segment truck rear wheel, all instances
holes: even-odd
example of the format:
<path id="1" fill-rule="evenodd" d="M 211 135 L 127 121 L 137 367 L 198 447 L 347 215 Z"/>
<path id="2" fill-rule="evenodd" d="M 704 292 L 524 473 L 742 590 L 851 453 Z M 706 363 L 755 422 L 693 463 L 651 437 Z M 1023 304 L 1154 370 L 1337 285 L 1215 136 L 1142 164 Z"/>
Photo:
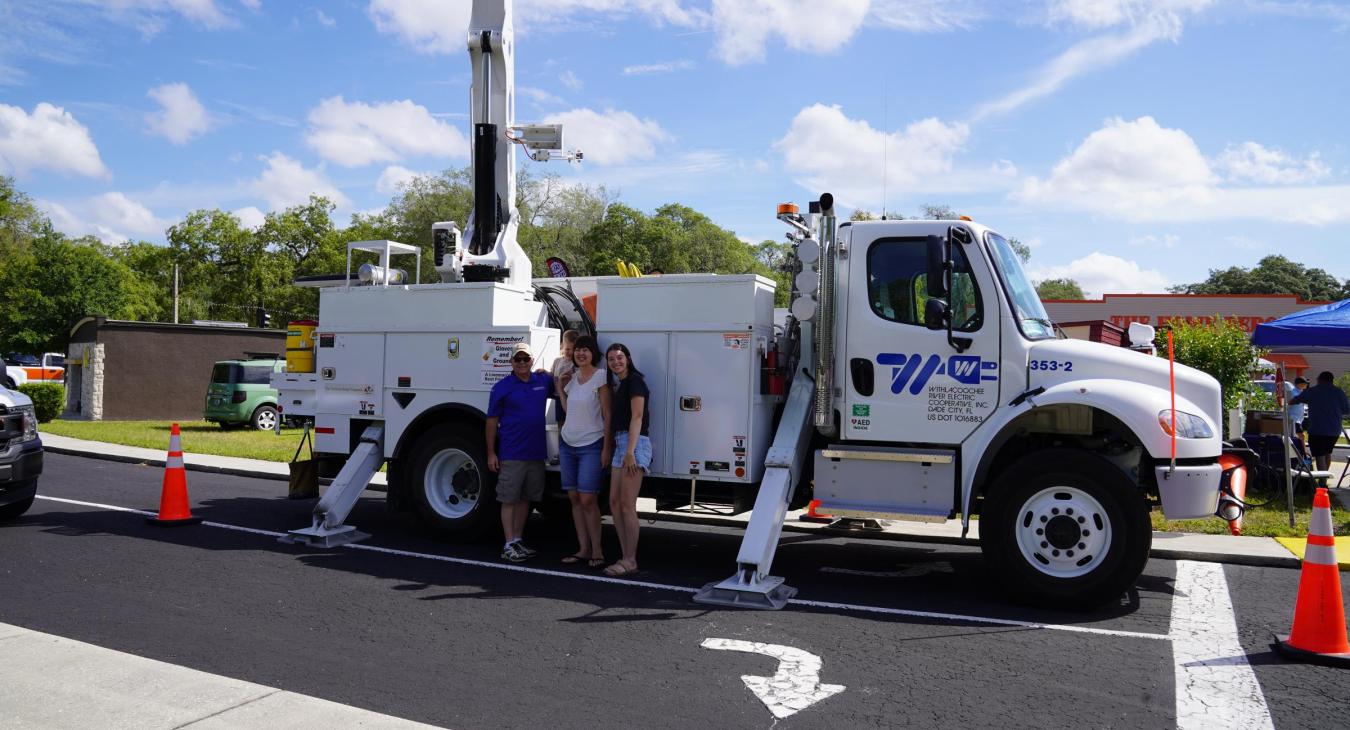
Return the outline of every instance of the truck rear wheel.
<path id="1" fill-rule="evenodd" d="M 1145 496 L 1118 467 L 1092 454 L 1067 448 L 1040 451 L 1023 458 L 997 479 L 986 497 L 980 521 L 981 548 L 991 571 L 1018 600 L 1054 608 L 1088 609 L 1117 598 L 1135 583 L 1147 560 L 1151 543 L 1151 528 Z"/>
<path id="2" fill-rule="evenodd" d="M 442 428 L 424 432 L 412 446 L 407 469 L 408 489 L 424 522 L 453 539 L 470 540 L 481 536 L 497 524 L 499 514 L 495 507 L 495 480 L 487 468 L 484 444 L 480 435 L 476 437 L 460 430 Z"/>

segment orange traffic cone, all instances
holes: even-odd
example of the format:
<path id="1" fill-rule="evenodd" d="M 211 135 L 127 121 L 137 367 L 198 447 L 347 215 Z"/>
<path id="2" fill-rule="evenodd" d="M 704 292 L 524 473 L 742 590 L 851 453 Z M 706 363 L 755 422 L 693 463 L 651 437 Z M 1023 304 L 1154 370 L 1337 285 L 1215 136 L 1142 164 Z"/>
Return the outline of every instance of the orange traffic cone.
<path id="1" fill-rule="evenodd" d="M 173 423 L 163 481 L 159 516 L 146 519 L 149 523 L 160 526 L 175 526 L 201 523 L 201 518 L 191 516 L 187 489 L 186 476 L 181 445 L 181 438 L 178 423 Z"/>
<path id="2" fill-rule="evenodd" d="M 1336 666 L 1350 667 L 1350 651 L 1336 555 L 1329 496 L 1325 487 L 1316 491 L 1302 568 L 1293 625 L 1290 635 L 1277 638 L 1276 649 L 1287 658 Z"/>
<path id="3" fill-rule="evenodd" d="M 821 523 L 831 523 L 834 519 L 832 515 L 816 512 L 821 504 L 821 500 L 812 499 L 808 505 L 808 509 L 806 513 L 798 517 L 799 521 Z"/>

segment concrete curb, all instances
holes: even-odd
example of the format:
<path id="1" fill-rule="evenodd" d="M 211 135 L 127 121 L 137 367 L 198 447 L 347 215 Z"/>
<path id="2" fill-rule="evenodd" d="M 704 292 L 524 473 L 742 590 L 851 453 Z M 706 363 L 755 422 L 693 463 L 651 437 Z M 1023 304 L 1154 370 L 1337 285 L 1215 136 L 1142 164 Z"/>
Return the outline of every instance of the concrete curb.
<path id="1" fill-rule="evenodd" d="M 789 520 L 783 526 L 783 531 L 800 534 L 816 534 L 826 538 L 851 537 L 879 540 L 978 547 L 978 539 L 936 534 L 841 529 Z M 1299 568 L 1302 562 L 1291 553 L 1287 556 L 1231 553 L 1168 547 L 1159 547 L 1155 545 L 1150 552 L 1150 558 L 1173 560 L 1187 560 L 1259 567 Z M 745 522 L 719 517 L 639 510 L 640 518 L 664 522 L 720 527 L 744 527 Z M 125 463 L 162 467 L 165 459 L 146 458 L 61 446 L 52 446 L 44 442 L 45 450 L 55 453 Z M 187 470 L 288 482 L 287 475 L 252 469 L 189 462 L 185 465 Z M 367 489 L 382 492 L 387 490 L 386 486 L 373 484 Z"/>

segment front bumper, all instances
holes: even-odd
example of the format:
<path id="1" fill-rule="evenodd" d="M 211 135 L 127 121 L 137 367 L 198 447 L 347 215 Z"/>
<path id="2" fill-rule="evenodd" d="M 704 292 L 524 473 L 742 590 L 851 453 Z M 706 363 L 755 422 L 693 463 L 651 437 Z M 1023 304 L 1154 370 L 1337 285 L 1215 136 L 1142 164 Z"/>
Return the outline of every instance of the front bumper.
<path id="1" fill-rule="evenodd" d="M 44 452 L 40 439 L 21 444 L 13 443 L 0 454 L 0 506 L 6 505 L 26 499 L 34 494 L 36 489 L 36 480 L 43 471 Z"/>
<path id="2" fill-rule="evenodd" d="M 1222 474 L 1222 466 L 1215 464 L 1177 466 L 1174 471 L 1167 465 L 1155 467 L 1155 476 L 1164 515 L 1169 520 L 1202 518 L 1214 516 L 1217 512 Z"/>

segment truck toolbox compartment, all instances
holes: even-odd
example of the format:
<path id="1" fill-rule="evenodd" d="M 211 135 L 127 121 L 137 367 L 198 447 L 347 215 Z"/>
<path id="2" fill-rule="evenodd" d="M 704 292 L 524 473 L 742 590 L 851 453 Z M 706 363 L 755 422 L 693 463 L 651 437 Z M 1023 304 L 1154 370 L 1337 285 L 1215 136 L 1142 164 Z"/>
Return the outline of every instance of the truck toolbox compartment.
<path id="1" fill-rule="evenodd" d="M 836 445 L 815 452 L 815 475 L 814 496 L 821 501 L 821 511 L 842 516 L 867 517 L 894 515 L 921 521 L 944 521 L 951 515 L 953 508 L 956 468 L 955 452 L 947 451 L 871 446 Z"/>

